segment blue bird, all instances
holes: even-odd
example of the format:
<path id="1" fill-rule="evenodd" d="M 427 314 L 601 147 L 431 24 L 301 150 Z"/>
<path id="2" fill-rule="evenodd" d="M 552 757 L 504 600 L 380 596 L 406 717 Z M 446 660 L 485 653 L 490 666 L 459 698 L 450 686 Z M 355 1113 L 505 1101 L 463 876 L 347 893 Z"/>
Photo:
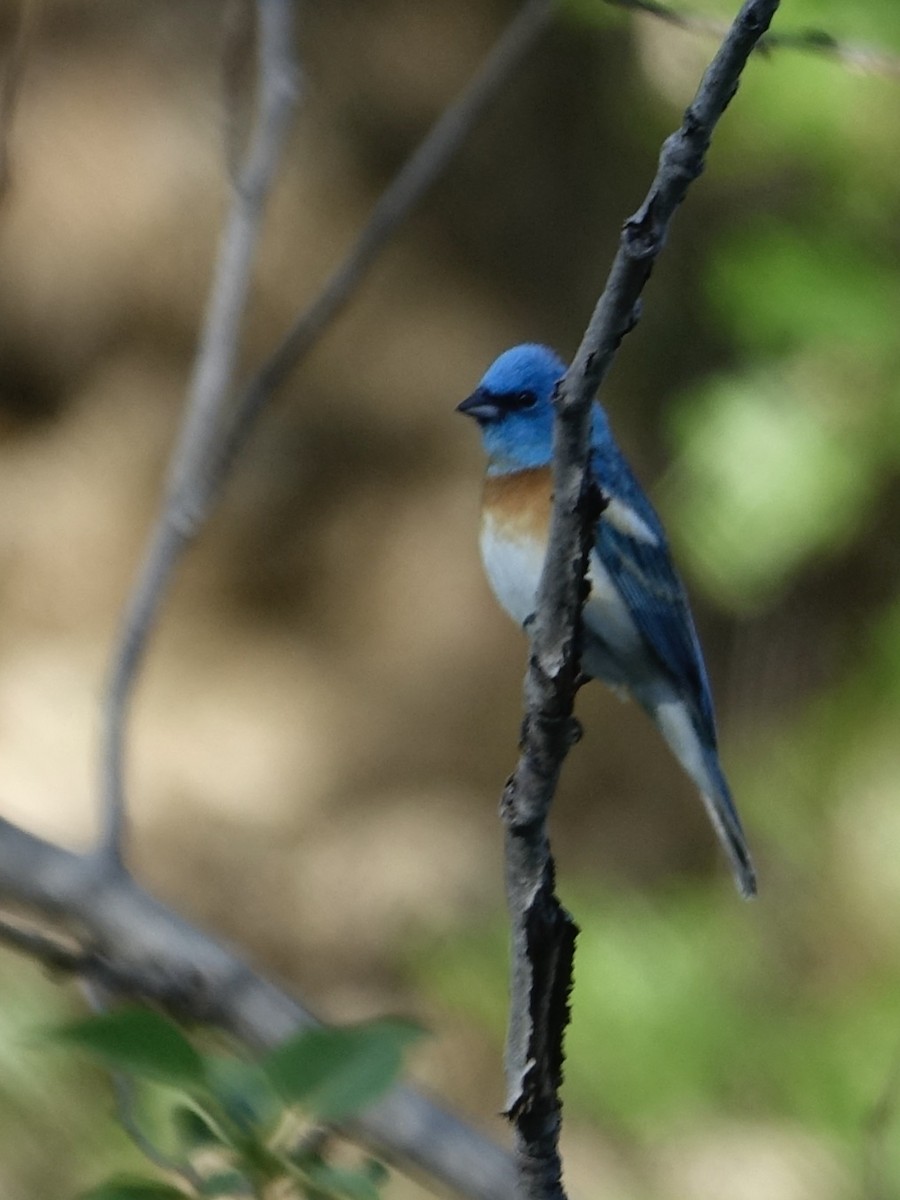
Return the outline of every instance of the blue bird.
<path id="1" fill-rule="evenodd" d="M 615 442 L 603 408 L 594 403 L 589 468 L 606 502 L 597 526 L 588 572 L 590 591 L 584 610 L 583 673 L 636 700 L 652 719 L 678 761 L 699 790 L 713 826 L 730 861 L 739 891 L 747 898 L 756 894 L 756 876 L 741 824 L 719 761 L 713 704 L 704 661 L 685 591 L 672 563 L 665 533 L 659 518 Z M 486 575 L 501 606 L 521 625 L 534 611 L 538 583 L 546 552 L 552 496 L 551 469 L 554 389 L 567 367 L 548 347 L 526 343 L 504 352 L 489 367 L 475 391 L 457 409 L 477 421 L 488 460 L 484 492 L 480 545 Z"/>

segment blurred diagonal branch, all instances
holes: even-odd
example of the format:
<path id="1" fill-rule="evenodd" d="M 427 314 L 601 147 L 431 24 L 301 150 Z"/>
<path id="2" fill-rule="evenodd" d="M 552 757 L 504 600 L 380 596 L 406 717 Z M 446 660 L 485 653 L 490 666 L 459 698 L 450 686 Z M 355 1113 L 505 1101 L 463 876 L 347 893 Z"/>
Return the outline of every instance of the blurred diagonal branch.
<path id="1" fill-rule="evenodd" d="M 564 1196 L 558 1145 L 564 1033 L 567 1022 L 576 926 L 555 895 L 547 821 L 563 761 L 578 731 L 571 714 L 579 681 L 580 629 L 588 559 L 603 498 L 596 495 L 587 471 L 593 400 L 621 342 L 639 319 L 639 297 L 666 239 L 670 221 L 692 183 L 702 171 L 714 128 L 736 91 L 747 59 L 769 26 L 780 0 L 746 0 L 705 74 L 679 129 L 663 143 L 656 175 L 641 208 L 625 222 L 615 260 L 574 359 L 557 391 L 553 475 L 554 498 L 549 543 L 531 629 L 531 655 L 525 682 L 525 714 L 519 762 L 504 792 L 501 809 L 506 831 L 507 896 L 511 920 L 513 953 L 509 1027 L 506 1054 L 508 1114 L 514 1126 L 521 1195 L 536 1200 L 558 1200 Z"/>
<path id="2" fill-rule="evenodd" d="M 760 52 L 786 49 L 824 55 L 856 70 L 889 76 L 900 76 L 900 57 L 882 49 L 844 42 L 821 29 L 809 28 L 804 30 L 768 33 L 760 39 L 755 49 Z M 728 29 L 727 23 L 697 12 L 675 8 L 655 0 L 603 0 L 607 5 L 645 14 L 687 31 L 718 38 L 722 37 Z"/>
<path id="3" fill-rule="evenodd" d="M 91 960 L 80 949 L 57 937 L 51 937 L 37 929 L 26 927 L 24 923 L 5 918 L 0 918 L 0 942 L 13 949 L 23 952 L 52 970 L 70 973 L 79 973 L 89 970 Z"/>
<path id="4" fill-rule="evenodd" d="M 151 538 L 127 607 L 111 674 L 105 706 L 103 761 L 104 827 L 100 852 L 111 865 L 121 866 L 125 813 L 123 771 L 125 726 L 133 687 L 171 570 L 186 535 L 196 524 L 198 489 L 232 384 L 241 330 L 263 215 L 296 99 L 298 74 L 293 55 L 293 0 L 257 0 L 258 39 L 257 104 L 256 121 L 237 180 L 223 234 L 181 431 L 172 456 L 165 509 Z"/>
<path id="5" fill-rule="evenodd" d="M 301 312 L 271 356 L 243 390 L 222 442 L 221 451 L 208 482 L 207 503 L 212 503 L 260 413 L 272 394 L 281 387 L 346 304 L 386 244 L 446 167 L 486 109 L 508 82 L 551 20 L 554 0 L 526 0 L 465 90 L 443 113 L 377 201 L 368 221 L 346 255 L 309 306 Z"/>
<path id="6" fill-rule="evenodd" d="M 274 352 L 238 397 L 229 417 L 226 413 L 251 265 L 265 202 L 291 106 L 294 70 L 290 58 L 290 4 L 282 0 L 259 0 L 259 113 L 243 170 L 237 183 L 230 217 L 222 237 L 220 256 L 182 430 L 173 457 L 170 484 L 164 510 L 153 531 L 128 604 L 107 695 L 104 746 L 104 854 L 113 865 L 120 865 L 124 817 L 124 741 L 129 704 L 146 645 L 173 572 L 187 545 L 205 521 L 238 454 L 266 404 L 348 301 L 374 260 L 446 166 L 492 100 L 502 90 L 550 20 L 553 0 L 526 0 L 463 93 L 444 112 L 380 198 L 359 237 L 312 303 L 303 310 Z"/>
<path id="7" fill-rule="evenodd" d="M 316 1024 L 315 1018 L 287 993 L 251 969 L 234 951 L 203 933 L 140 888 L 125 871 L 98 879 L 95 858 L 57 847 L 0 818 L 0 902 L 51 925 L 57 936 L 33 935 L 7 922 L 0 925 L 0 938 L 54 969 L 78 972 L 109 993 L 159 1004 L 177 1019 L 216 1026 L 258 1051 L 274 1046 L 299 1029 Z M 424 1173 L 430 1180 L 474 1200 L 511 1200 L 516 1193 L 510 1156 L 431 1101 L 408 1088 L 398 1088 L 351 1123 L 345 1132 L 404 1169 Z"/>

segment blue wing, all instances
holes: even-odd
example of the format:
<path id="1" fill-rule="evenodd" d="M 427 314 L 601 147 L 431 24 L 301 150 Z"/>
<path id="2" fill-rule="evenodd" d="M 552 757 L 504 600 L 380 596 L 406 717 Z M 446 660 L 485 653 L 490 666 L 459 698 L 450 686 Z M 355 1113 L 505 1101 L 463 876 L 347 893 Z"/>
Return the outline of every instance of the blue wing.
<path id="1" fill-rule="evenodd" d="M 592 450 L 591 467 L 605 497 L 616 503 L 598 523 L 595 545 L 598 556 L 612 579 L 646 645 L 665 670 L 694 713 L 699 732 L 710 747 L 716 744 L 715 720 L 710 689 L 701 649 L 684 589 L 672 565 L 667 541 L 659 518 L 607 431 L 601 443 Z"/>

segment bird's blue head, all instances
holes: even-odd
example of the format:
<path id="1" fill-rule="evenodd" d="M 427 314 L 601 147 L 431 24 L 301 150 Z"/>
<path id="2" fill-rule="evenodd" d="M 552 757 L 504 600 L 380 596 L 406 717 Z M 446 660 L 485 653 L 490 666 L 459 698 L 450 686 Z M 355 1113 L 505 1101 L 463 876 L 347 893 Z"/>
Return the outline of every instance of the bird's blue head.
<path id="1" fill-rule="evenodd" d="M 553 400 L 554 387 L 566 372 L 565 364 L 554 351 L 542 345 L 524 344 L 505 351 L 491 364 L 474 392 L 456 410 L 474 418 L 480 426 L 484 446 L 489 458 L 489 472 L 500 473 L 548 465 L 552 458 Z"/>

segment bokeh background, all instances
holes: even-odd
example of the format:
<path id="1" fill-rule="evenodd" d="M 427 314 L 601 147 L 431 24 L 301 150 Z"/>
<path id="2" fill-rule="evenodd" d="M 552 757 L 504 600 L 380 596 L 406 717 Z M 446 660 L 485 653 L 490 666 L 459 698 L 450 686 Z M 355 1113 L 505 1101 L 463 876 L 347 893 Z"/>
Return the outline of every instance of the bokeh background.
<path id="1" fill-rule="evenodd" d="M 567 1071 L 565 1145 L 572 1195 L 626 1200 L 873 1200 L 900 1195 L 900 542 L 900 80 L 786 50 L 753 61 L 647 291 L 644 319 L 625 344 L 603 395 L 618 434 L 662 512 L 693 598 L 719 706 L 723 754 L 759 864 L 762 895 L 752 906 L 738 901 L 695 796 L 643 716 L 594 686 L 578 700 L 586 735 L 569 761 L 553 818 L 562 895 L 582 924 Z M 452 413 L 495 353 L 521 339 L 574 350 L 627 215 L 636 207 L 716 41 L 588 0 L 573 0 L 260 428 L 214 520 L 179 575 L 140 690 L 131 737 L 130 793 L 136 868 L 147 885 L 194 920 L 240 944 L 329 1019 L 405 1011 L 433 1030 L 411 1072 L 499 1139 L 506 943 L 497 798 L 515 756 L 525 646 L 482 582 L 476 544 L 481 456 L 474 428 Z M 4 815 L 69 845 L 86 846 L 95 829 L 99 700 L 119 611 L 156 507 L 188 375 L 227 191 L 224 176 L 220 0 L 44 0 L 25 68 L 0 215 L 0 788 Z M 262 356 L 350 243 L 382 186 L 484 54 L 514 7 L 499 0 L 343 0 L 300 5 L 305 97 L 267 227 L 243 354 L 248 367 Z M 34 1037 L 38 1027 L 79 1010 L 79 996 L 20 957 L 0 957 L 0 1189 L 7 1200 L 65 1197 L 136 1156 L 112 1120 L 106 1083 Z M 777 22 L 900 53 L 900 9 L 890 0 L 787 0 Z M 8 50 L 19 6 L 0 11 L 0 39 Z M 712 0 L 692 9 L 722 19 L 733 6 Z M 392 1197 L 422 1194 L 398 1179 Z"/>

